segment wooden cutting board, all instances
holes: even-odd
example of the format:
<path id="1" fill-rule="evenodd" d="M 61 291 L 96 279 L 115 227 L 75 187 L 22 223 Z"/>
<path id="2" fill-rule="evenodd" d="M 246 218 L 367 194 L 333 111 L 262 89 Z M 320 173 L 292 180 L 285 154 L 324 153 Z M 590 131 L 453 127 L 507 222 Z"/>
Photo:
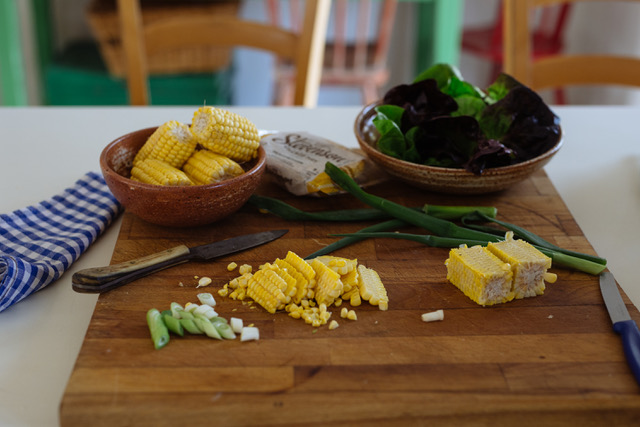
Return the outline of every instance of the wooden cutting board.
<path id="1" fill-rule="evenodd" d="M 225 269 L 229 261 L 256 267 L 293 251 L 304 257 L 334 240 L 328 233 L 356 231 L 369 223 L 288 222 L 246 206 L 230 218 L 213 225 L 191 229 L 170 229 L 148 224 L 126 213 L 111 263 L 117 263 L 182 244 L 194 245 L 269 229 L 289 228 L 289 233 L 277 241 L 209 263 L 192 262 L 168 269 L 100 296 L 60 407 L 62 426 L 181 425 L 450 425 L 636 425 L 640 417 L 640 390 L 627 365 L 619 336 L 614 333 L 600 294 L 597 277 L 557 268 L 558 282 L 548 285 L 545 295 L 491 307 L 478 307 L 446 280 L 445 260 L 449 250 L 425 247 L 417 243 L 392 239 L 367 240 L 334 253 L 351 258 L 378 271 L 389 292 L 389 310 L 384 312 L 366 303 L 356 308 L 358 321 L 342 320 L 334 307 L 332 317 L 340 321 L 338 329 L 314 328 L 281 312 L 273 315 L 259 308 L 217 296 L 218 288 L 238 274 Z M 429 193 L 392 181 L 369 190 L 410 207 L 425 203 L 497 206 L 499 218 L 522 226 L 563 247 L 587 253 L 595 253 L 543 171 L 506 192 L 482 197 L 453 197 Z M 174 337 L 164 349 L 154 351 L 145 319 L 148 308 L 168 309 L 171 302 L 197 302 L 196 276 L 210 276 L 214 281 L 206 290 L 216 294 L 217 310 L 222 317 L 240 317 L 260 328 L 260 341 L 214 340 L 202 336 Z M 322 199 L 294 197 L 267 182 L 259 191 L 308 210 L 362 207 L 349 195 Z M 421 322 L 421 313 L 444 309 L 444 321 L 429 323 Z M 633 318 L 640 323 L 640 313 L 623 295 Z"/>

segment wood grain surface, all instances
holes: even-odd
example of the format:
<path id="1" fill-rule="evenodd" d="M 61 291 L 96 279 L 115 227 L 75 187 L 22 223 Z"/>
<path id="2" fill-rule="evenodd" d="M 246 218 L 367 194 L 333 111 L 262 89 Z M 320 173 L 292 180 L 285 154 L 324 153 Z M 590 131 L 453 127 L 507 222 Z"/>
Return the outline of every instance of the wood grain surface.
<path id="1" fill-rule="evenodd" d="M 390 295 L 389 311 L 383 312 L 365 302 L 356 309 L 358 321 L 343 320 L 332 306 L 338 329 L 314 328 L 283 313 L 269 314 L 260 308 L 217 296 L 217 290 L 238 273 L 225 269 L 230 261 L 255 267 L 285 256 L 289 249 L 304 257 L 336 239 L 327 234 L 356 231 L 371 223 L 290 222 L 262 213 L 247 205 L 231 217 L 211 226 L 183 229 L 157 227 L 126 213 L 111 263 L 120 262 L 182 244 L 195 245 L 268 229 L 289 228 L 289 234 L 261 247 L 206 263 L 193 262 L 173 267 L 101 295 L 61 403 L 60 418 L 62 426 L 183 425 L 259 426 L 292 425 L 582 425 L 638 425 L 640 418 L 640 390 L 626 362 L 619 336 L 614 333 L 594 276 L 557 268 L 558 282 L 548 285 L 544 295 L 490 307 L 477 306 L 446 280 L 447 249 L 430 248 L 414 242 L 391 239 L 372 239 L 344 248 L 334 254 L 351 258 L 378 271 Z M 595 253 L 543 171 L 508 191 L 481 197 L 453 197 L 424 192 L 393 181 L 371 188 L 371 192 L 411 207 L 425 203 L 497 206 L 499 218 L 525 227 L 562 247 Z M 161 351 L 153 348 L 145 318 L 148 308 L 168 309 L 171 302 L 197 302 L 196 276 L 210 276 L 214 281 L 206 290 L 216 295 L 218 313 L 224 317 L 240 317 L 260 328 L 260 341 L 214 340 L 199 336 L 174 337 Z M 329 198 L 295 198 L 267 181 L 257 193 L 276 197 L 309 211 L 363 206 L 348 194 Z M 421 313 L 444 309 L 444 321 L 427 323 L 421 321 Z M 640 314 L 623 294 L 632 317 L 640 323 Z"/>

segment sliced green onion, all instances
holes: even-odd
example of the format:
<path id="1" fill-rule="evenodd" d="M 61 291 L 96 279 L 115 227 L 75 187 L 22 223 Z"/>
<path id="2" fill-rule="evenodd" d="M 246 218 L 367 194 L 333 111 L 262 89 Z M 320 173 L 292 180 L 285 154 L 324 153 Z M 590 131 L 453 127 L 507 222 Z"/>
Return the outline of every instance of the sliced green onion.
<path id="1" fill-rule="evenodd" d="M 201 304 L 204 304 L 213 307 L 216 305 L 216 301 L 211 293 L 198 293 L 197 297 Z"/>
<path id="2" fill-rule="evenodd" d="M 208 337 L 216 339 L 222 339 L 222 337 L 219 333 L 215 327 L 208 318 L 196 314 L 194 321 L 198 328 L 208 336 Z"/>
<path id="3" fill-rule="evenodd" d="M 184 328 L 179 319 L 174 317 L 170 314 L 163 314 L 162 318 L 169 331 L 175 334 L 180 336 L 184 336 Z"/>
<path id="4" fill-rule="evenodd" d="M 168 344 L 169 340 L 169 333 L 168 329 L 163 320 L 161 313 L 157 309 L 153 308 L 147 311 L 146 318 L 147 322 L 155 349 L 159 349 L 163 347 Z"/>

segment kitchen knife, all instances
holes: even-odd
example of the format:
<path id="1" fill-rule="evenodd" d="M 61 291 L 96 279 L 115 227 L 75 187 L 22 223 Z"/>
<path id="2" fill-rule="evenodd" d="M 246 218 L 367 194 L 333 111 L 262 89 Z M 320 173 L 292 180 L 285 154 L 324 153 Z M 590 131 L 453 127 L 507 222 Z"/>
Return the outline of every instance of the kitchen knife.
<path id="1" fill-rule="evenodd" d="M 623 343 L 624 352 L 630 367 L 638 383 L 640 384 L 640 332 L 636 323 L 631 318 L 619 292 L 613 275 L 609 272 L 605 272 L 600 275 L 600 287 L 603 298 L 612 322 L 614 331 L 621 335 Z"/>
<path id="2" fill-rule="evenodd" d="M 184 245 L 177 246 L 158 253 L 113 265 L 86 269 L 78 271 L 72 277 L 72 288 L 76 291 L 82 293 L 100 293 L 108 291 L 154 272 L 192 260 L 209 260 L 258 246 L 276 239 L 286 234 L 289 230 L 274 230 L 263 232 L 235 237 L 216 242 L 190 248 Z"/>

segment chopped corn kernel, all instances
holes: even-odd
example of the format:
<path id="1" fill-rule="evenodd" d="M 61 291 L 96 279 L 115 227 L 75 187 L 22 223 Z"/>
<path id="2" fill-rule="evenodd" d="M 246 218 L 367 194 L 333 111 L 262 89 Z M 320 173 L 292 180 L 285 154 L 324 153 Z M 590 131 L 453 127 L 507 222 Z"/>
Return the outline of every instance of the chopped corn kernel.
<path id="1" fill-rule="evenodd" d="M 227 270 L 229 271 L 233 271 L 237 267 L 237 263 L 233 262 L 230 262 L 227 266 Z"/>

